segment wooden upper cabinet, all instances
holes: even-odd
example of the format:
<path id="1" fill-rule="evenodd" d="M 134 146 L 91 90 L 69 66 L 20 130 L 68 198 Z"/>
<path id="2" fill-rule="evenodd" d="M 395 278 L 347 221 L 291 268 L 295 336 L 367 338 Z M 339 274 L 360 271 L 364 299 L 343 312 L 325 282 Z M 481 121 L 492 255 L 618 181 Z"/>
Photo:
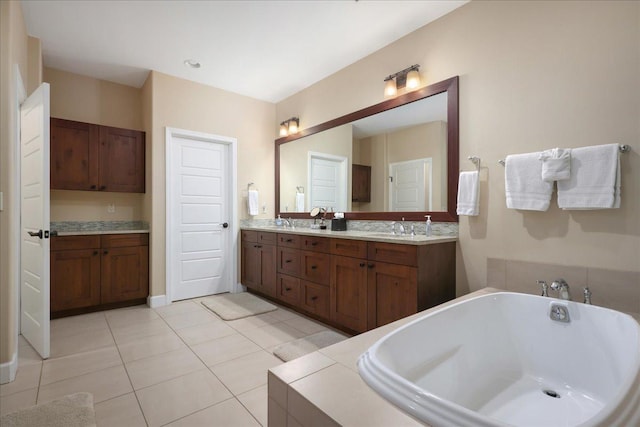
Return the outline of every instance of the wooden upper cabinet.
<path id="1" fill-rule="evenodd" d="M 371 166 L 352 164 L 352 202 L 371 202 Z"/>
<path id="2" fill-rule="evenodd" d="M 100 126 L 100 163 L 99 167 L 100 175 L 100 190 L 115 192 L 145 192 L 145 165 L 144 152 L 145 138 L 143 132 L 117 128 Z"/>
<path id="3" fill-rule="evenodd" d="M 50 131 L 50 188 L 55 189 L 80 190 L 97 190 L 99 185 L 98 168 L 98 156 L 99 126 L 90 124 L 60 119 L 51 118 Z"/>
<path id="4" fill-rule="evenodd" d="M 51 136 L 50 154 L 51 172 L 50 187 L 54 189 L 123 192 L 145 192 L 145 132 L 103 126 L 54 118 L 51 118 L 50 132 Z"/>

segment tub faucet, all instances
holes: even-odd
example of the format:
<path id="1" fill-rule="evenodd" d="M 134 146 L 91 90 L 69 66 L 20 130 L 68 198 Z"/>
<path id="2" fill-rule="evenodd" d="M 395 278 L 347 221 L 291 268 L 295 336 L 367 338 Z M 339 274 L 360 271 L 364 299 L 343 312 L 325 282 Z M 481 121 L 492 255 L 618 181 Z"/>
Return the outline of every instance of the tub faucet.
<path id="1" fill-rule="evenodd" d="M 560 299 L 567 300 L 571 301 L 571 298 L 569 290 L 569 286 L 565 280 L 563 279 L 557 279 L 552 282 L 550 286 L 552 290 L 557 291 L 558 291 L 558 295 Z"/>
<path id="2" fill-rule="evenodd" d="M 541 285 L 541 296 L 546 297 L 548 297 L 548 289 L 549 287 L 545 280 L 538 280 L 537 283 L 540 287 Z"/>
<path id="3" fill-rule="evenodd" d="M 587 287 L 586 287 L 583 289 L 584 301 L 585 304 L 592 304 L 591 301 L 591 296 L 592 294 L 589 288 Z"/>

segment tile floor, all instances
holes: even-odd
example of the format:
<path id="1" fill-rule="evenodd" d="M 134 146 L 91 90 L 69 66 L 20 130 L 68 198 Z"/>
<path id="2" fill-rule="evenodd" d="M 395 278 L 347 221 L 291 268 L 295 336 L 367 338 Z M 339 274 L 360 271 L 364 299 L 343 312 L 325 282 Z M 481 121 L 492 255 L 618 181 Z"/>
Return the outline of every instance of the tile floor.
<path id="1" fill-rule="evenodd" d="M 281 307 L 272 312 L 233 321 L 224 321 L 202 306 L 199 298 L 154 309 L 140 306 L 58 319 L 51 322 L 51 358 L 43 361 L 21 336 L 19 347 L 19 369 L 14 382 L 0 386 L 0 415 L 79 391 L 93 392 L 98 426 L 243 426 L 267 426 L 267 369 L 284 363 L 270 353 L 277 345 L 327 329 L 324 325 Z"/>

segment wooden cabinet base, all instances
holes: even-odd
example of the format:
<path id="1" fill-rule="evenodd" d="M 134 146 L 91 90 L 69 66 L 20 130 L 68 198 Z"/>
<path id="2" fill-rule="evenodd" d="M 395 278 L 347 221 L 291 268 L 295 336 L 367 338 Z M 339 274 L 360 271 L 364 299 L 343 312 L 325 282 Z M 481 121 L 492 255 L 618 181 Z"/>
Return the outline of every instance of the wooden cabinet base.
<path id="1" fill-rule="evenodd" d="M 53 319 L 84 314 L 100 311 L 108 310 L 127 307 L 139 305 L 144 305 L 148 302 L 146 298 L 142 298 L 138 299 L 106 304 L 101 304 L 93 306 L 71 309 L 56 311 L 52 311 L 50 314 L 50 318 Z"/>

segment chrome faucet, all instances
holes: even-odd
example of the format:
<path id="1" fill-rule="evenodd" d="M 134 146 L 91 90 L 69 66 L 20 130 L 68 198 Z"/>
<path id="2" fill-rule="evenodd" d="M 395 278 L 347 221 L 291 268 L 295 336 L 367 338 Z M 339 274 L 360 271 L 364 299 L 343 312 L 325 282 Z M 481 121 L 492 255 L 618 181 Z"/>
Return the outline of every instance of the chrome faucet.
<path id="1" fill-rule="evenodd" d="M 592 294 L 589 288 L 587 287 L 586 287 L 583 289 L 584 301 L 585 304 L 592 304 L 591 300 L 591 296 Z"/>
<path id="2" fill-rule="evenodd" d="M 413 223 L 410 228 L 410 235 L 412 236 L 416 236 L 414 225 Z"/>
<path id="3" fill-rule="evenodd" d="M 283 219 L 285 226 L 286 227 L 294 228 L 295 226 L 295 221 L 290 218 L 286 219 Z"/>
<path id="4" fill-rule="evenodd" d="M 406 229 L 404 223 L 405 219 L 406 218 L 402 217 L 402 220 L 399 226 L 399 234 L 403 235 L 406 234 Z"/>
<path id="5" fill-rule="evenodd" d="M 545 280 L 539 280 L 538 279 L 537 284 L 541 286 L 541 296 L 546 297 L 548 297 L 548 289 L 549 287 Z"/>
<path id="6" fill-rule="evenodd" d="M 561 299 L 571 301 L 570 291 L 569 290 L 569 286 L 564 279 L 557 279 L 552 282 L 550 286 L 553 291 L 558 291 L 558 297 Z"/>

